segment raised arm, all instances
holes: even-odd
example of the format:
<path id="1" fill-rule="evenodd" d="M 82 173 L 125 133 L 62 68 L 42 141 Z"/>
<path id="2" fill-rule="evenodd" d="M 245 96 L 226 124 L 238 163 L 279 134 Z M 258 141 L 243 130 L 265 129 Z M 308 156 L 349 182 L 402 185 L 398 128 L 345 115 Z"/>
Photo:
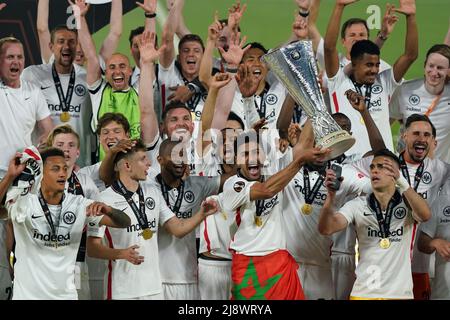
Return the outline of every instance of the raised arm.
<path id="1" fill-rule="evenodd" d="M 179 1 L 178 6 L 179 4 L 180 16 L 178 17 L 178 21 L 175 33 L 180 39 L 184 36 L 192 33 L 186 25 L 184 19 L 183 12 L 185 1 L 183 0 L 177 0 Z M 167 6 L 169 10 L 170 10 L 173 5 L 175 1 L 176 0 L 167 0 Z"/>
<path id="2" fill-rule="evenodd" d="M 85 16 L 89 9 L 89 4 L 86 4 L 85 0 L 75 0 L 75 4 L 70 0 L 69 1 L 73 7 L 78 5 L 79 9 L 74 9 L 74 13 L 79 12 L 80 15 L 79 20 L 81 25 L 78 31 L 78 39 L 85 55 L 87 60 L 87 74 L 86 81 L 89 86 L 93 84 L 101 78 L 101 70 L 99 62 L 96 51 L 95 45 L 90 33 Z"/>
<path id="3" fill-rule="evenodd" d="M 45 145 L 46 141 L 51 130 L 53 129 L 54 125 L 52 120 L 50 116 L 38 121 L 36 123 L 39 134 L 39 145 Z"/>
<path id="4" fill-rule="evenodd" d="M 380 31 L 377 35 L 376 39 L 374 41 L 375 44 L 381 49 L 388 37 L 392 32 L 398 20 L 398 16 L 394 14 L 394 6 L 390 4 L 386 4 L 386 10 L 385 14 L 383 18 L 382 26 Z"/>
<path id="5" fill-rule="evenodd" d="M 186 219 L 181 219 L 175 216 L 170 219 L 164 224 L 164 228 L 170 233 L 178 238 L 182 238 L 193 230 L 208 216 L 218 211 L 218 205 L 215 200 L 208 200 L 203 201 L 201 205 L 200 210 L 190 218 Z"/>
<path id="6" fill-rule="evenodd" d="M 257 182 L 252 185 L 250 191 L 250 201 L 268 199 L 275 196 L 279 192 L 285 188 L 285 187 L 297 173 L 302 166 L 307 162 L 320 161 L 330 152 L 330 149 L 311 148 L 304 151 L 299 155 L 285 168 L 274 175 L 264 182 Z"/>
<path id="7" fill-rule="evenodd" d="M 448 45 L 449 47 L 450 45 L 450 24 L 448 30 L 448 31 L 445 38 L 444 39 L 444 44 Z"/>
<path id="8" fill-rule="evenodd" d="M 329 21 L 327 29 L 324 40 L 324 49 L 325 69 L 328 77 L 331 78 L 335 76 L 339 70 L 339 59 L 337 47 L 337 41 L 338 41 L 340 25 L 343 12 L 346 5 L 356 2 L 358 0 L 336 0 L 336 3 Z"/>
<path id="9" fill-rule="evenodd" d="M 336 211 L 335 202 L 336 190 L 330 187 L 335 181 L 336 177 L 333 170 L 328 169 L 326 173 L 326 178 L 324 184 L 328 190 L 327 197 L 323 206 L 320 212 L 318 227 L 319 233 L 323 235 L 330 235 L 346 228 L 347 226 L 347 219 L 340 213 Z"/>
<path id="10" fill-rule="evenodd" d="M 395 11 L 403 14 L 406 16 L 406 20 L 407 28 L 406 26 L 405 48 L 404 52 L 396 61 L 393 67 L 394 78 L 398 83 L 403 77 L 409 68 L 418 57 L 418 33 L 416 19 L 416 11 L 415 0 L 400 0 L 400 8 L 394 8 Z"/>
<path id="11" fill-rule="evenodd" d="M 141 116 L 141 137 L 144 143 L 147 144 L 153 143 L 156 137 L 159 133 L 158 119 L 154 107 L 153 90 L 154 68 L 154 64 L 158 59 L 165 48 L 164 43 L 157 51 L 155 48 L 155 34 L 145 31 L 142 35 L 139 42 L 141 74 L 139 88 L 139 100 Z"/>
<path id="12" fill-rule="evenodd" d="M 110 18 L 110 29 L 108 34 L 104 41 L 100 50 L 100 55 L 105 61 L 110 58 L 112 54 L 116 52 L 122 33 L 122 12 L 123 14 L 122 5 L 122 0 L 112 0 Z"/>
<path id="13" fill-rule="evenodd" d="M 157 4 L 157 0 L 144 0 L 144 2 L 143 3 L 137 2 L 135 3 L 144 11 L 145 21 L 144 27 L 146 31 L 152 32 L 156 33 L 156 18 Z"/>
<path id="14" fill-rule="evenodd" d="M 50 49 L 49 45 L 51 41 L 50 33 L 48 25 L 49 9 L 49 0 L 39 0 L 37 10 L 37 30 L 39 42 L 41 56 L 43 63 L 48 63 L 52 53 Z"/>
<path id="15" fill-rule="evenodd" d="M 181 0 L 174 0 L 173 5 L 170 10 L 166 21 L 163 28 L 161 45 L 165 45 L 165 49 L 160 59 L 160 65 L 165 68 L 168 68 L 175 59 L 175 54 L 174 37 L 178 22 L 181 16 L 182 5 Z"/>
<path id="16" fill-rule="evenodd" d="M 21 153 L 17 152 L 16 153 L 9 162 L 8 166 L 8 170 L 3 178 L 0 182 L 0 201 L 4 198 L 8 190 L 8 189 L 13 182 L 17 176 L 19 176 L 26 167 L 26 163 L 21 164 L 20 161 L 19 163 L 21 157 Z"/>
<path id="17" fill-rule="evenodd" d="M 354 109 L 360 113 L 364 122 L 368 135 L 370 144 L 373 151 L 381 150 L 386 148 L 383 138 L 378 128 L 369 112 L 365 103 L 365 97 L 350 89 L 345 92 L 345 93 L 350 103 Z M 359 137 L 354 137 L 357 139 Z"/>

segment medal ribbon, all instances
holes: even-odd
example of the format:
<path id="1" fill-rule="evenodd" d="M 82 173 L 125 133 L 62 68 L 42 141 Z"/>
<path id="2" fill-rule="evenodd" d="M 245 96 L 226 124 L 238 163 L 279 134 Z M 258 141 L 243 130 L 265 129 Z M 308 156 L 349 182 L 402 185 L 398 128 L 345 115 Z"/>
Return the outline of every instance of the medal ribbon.
<path id="1" fill-rule="evenodd" d="M 52 235 L 57 235 L 56 230 L 50 211 L 46 202 L 42 194 L 42 192 L 40 189 L 38 197 L 42 210 L 49 225 L 50 226 Z M 60 202 L 60 204 L 61 206 L 64 198 L 64 195 L 63 195 Z"/>
<path id="2" fill-rule="evenodd" d="M 422 161 L 416 171 L 414 179 L 414 184 L 413 189 L 417 192 L 418 187 L 422 177 L 424 169 L 424 165 L 423 161 Z M 407 179 L 410 186 L 411 186 L 411 183 L 408 168 L 403 156 L 404 152 L 402 152 L 399 157 L 400 163 L 400 168 L 402 172 L 402 175 Z"/>
<path id="3" fill-rule="evenodd" d="M 161 189 L 164 198 L 168 207 L 176 214 L 178 214 L 182 203 L 182 201 L 184 194 L 184 181 L 181 181 L 181 185 L 177 188 L 178 194 L 176 201 L 174 206 L 171 205 L 169 199 L 168 190 L 169 188 L 165 183 L 162 178 L 161 174 L 158 174 L 156 178 L 160 185 L 161 185 Z"/>
<path id="4" fill-rule="evenodd" d="M 368 110 L 369 110 L 371 105 L 370 105 L 372 89 L 372 85 L 369 85 L 365 84 L 365 96 L 364 94 L 365 99 L 365 103 Z M 364 85 L 358 84 L 354 79 L 352 75 L 350 78 L 352 81 L 355 88 L 358 93 L 358 94 L 362 95 L 362 92 L 361 87 Z"/>
<path id="5" fill-rule="evenodd" d="M 325 179 L 324 175 L 320 174 L 317 180 L 314 185 L 312 190 L 311 191 L 310 186 L 309 173 L 307 167 L 303 167 L 303 177 L 305 193 L 305 202 L 308 204 L 312 204 L 314 200 L 314 199 L 323 183 Z"/>
<path id="6" fill-rule="evenodd" d="M 58 96 L 63 113 L 64 112 L 68 112 L 70 107 L 70 103 L 72 99 L 74 89 L 75 81 L 75 71 L 73 66 L 70 75 L 69 83 L 67 91 L 67 96 L 65 97 L 64 95 L 59 76 L 56 70 L 55 63 L 53 63 L 52 68 L 52 73 L 53 79 Z"/>
<path id="7" fill-rule="evenodd" d="M 254 103 L 260 117 L 261 118 L 265 118 L 266 116 L 266 103 L 265 99 L 269 88 L 267 82 L 266 85 L 263 91 L 260 96 L 260 103 L 258 106 L 258 102 L 257 104 L 256 99 L 254 99 Z"/>
<path id="8" fill-rule="evenodd" d="M 72 173 L 68 180 L 68 188 L 67 192 L 76 195 L 80 195 L 84 196 L 84 193 L 78 178 L 77 178 L 76 174 L 72 171 Z"/>
<path id="9" fill-rule="evenodd" d="M 384 218 L 382 212 L 381 207 L 378 201 L 373 193 L 369 196 L 369 205 L 371 209 L 375 212 L 379 228 L 381 232 L 381 238 L 388 238 L 390 233 L 390 224 L 392 216 L 393 209 L 402 201 L 402 197 L 397 190 L 390 200 L 387 207 L 386 211 L 386 215 Z"/>
<path id="10" fill-rule="evenodd" d="M 139 198 L 139 209 L 132 198 L 133 193 L 127 190 L 120 180 L 116 180 L 111 186 L 115 191 L 123 196 L 131 208 L 137 219 L 140 226 L 142 230 L 149 228 L 148 220 L 145 211 L 145 203 L 143 193 L 139 184 L 137 191 Z"/>

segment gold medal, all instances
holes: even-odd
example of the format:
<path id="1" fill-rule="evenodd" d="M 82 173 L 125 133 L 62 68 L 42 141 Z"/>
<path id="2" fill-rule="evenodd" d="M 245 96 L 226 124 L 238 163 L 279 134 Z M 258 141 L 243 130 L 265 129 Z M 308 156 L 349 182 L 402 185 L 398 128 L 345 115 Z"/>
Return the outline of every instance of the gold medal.
<path id="1" fill-rule="evenodd" d="M 382 238 L 380 241 L 379 246 L 383 249 L 388 249 L 390 246 L 390 240 L 387 238 Z"/>
<path id="2" fill-rule="evenodd" d="M 255 224 L 259 227 L 263 226 L 262 225 L 262 218 L 258 216 L 256 216 L 255 219 Z"/>
<path id="3" fill-rule="evenodd" d="M 153 234 L 153 232 L 149 229 L 151 228 L 147 228 L 145 229 L 144 229 L 142 233 L 142 237 L 146 240 L 148 240 L 152 238 Z"/>
<path id="4" fill-rule="evenodd" d="M 224 220 L 227 220 L 227 214 L 225 212 L 221 212 L 221 214 Z"/>
<path id="5" fill-rule="evenodd" d="M 361 124 L 364 125 L 365 125 L 364 119 L 361 117 L 360 120 Z"/>
<path id="6" fill-rule="evenodd" d="M 62 112 L 60 115 L 60 120 L 63 122 L 67 122 L 69 121 L 71 117 L 69 113 L 70 112 Z"/>
<path id="7" fill-rule="evenodd" d="M 307 203 L 305 203 L 304 205 L 303 203 L 301 210 L 304 215 L 310 215 L 312 213 L 313 209 L 312 205 Z"/>

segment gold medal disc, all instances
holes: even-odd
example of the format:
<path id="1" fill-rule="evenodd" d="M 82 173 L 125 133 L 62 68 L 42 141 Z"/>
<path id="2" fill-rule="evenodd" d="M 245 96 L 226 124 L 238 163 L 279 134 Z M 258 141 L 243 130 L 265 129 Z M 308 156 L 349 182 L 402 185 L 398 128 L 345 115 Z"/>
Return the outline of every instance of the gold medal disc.
<path id="1" fill-rule="evenodd" d="M 256 218 L 255 216 L 255 224 L 259 227 L 263 226 L 262 225 L 262 218 L 257 216 Z"/>
<path id="2" fill-rule="evenodd" d="M 388 249 L 390 246 L 390 240 L 388 238 L 384 238 L 380 240 L 379 246 L 383 249 Z"/>
<path id="3" fill-rule="evenodd" d="M 70 112 L 62 112 L 60 115 L 60 120 L 63 122 L 67 122 L 69 121 L 71 117 L 69 113 Z"/>
<path id="4" fill-rule="evenodd" d="M 312 205 L 307 203 L 305 203 L 304 205 L 303 203 L 301 210 L 304 215 L 310 215 L 312 213 L 313 209 Z"/>
<path id="5" fill-rule="evenodd" d="M 153 234 L 153 232 L 149 229 L 151 228 L 147 228 L 143 230 L 142 235 L 145 240 L 148 240 L 152 238 Z"/>

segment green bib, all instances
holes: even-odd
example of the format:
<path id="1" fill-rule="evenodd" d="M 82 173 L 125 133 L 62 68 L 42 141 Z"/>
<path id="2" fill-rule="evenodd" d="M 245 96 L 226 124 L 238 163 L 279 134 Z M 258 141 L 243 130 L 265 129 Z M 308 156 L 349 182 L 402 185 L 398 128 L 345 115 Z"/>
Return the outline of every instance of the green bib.
<path id="1" fill-rule="evenodd" d="M 130 135 L 131 139 L 139 139 L 141 130 L 139 100 L 138 95 L 135 89 L 131 87 L 128 91 L 118 91 L 114 92 L 111 86 L 107 84 L 103 91 L 100 105 L 98 113 L 98 120 L 106 113 L 112 112 L 113 113 L 119 113 L 123 114 L 130 124 Z M 105 153 L 100 147 L 99 158 L 100 161 L 104 159 Z"/>

